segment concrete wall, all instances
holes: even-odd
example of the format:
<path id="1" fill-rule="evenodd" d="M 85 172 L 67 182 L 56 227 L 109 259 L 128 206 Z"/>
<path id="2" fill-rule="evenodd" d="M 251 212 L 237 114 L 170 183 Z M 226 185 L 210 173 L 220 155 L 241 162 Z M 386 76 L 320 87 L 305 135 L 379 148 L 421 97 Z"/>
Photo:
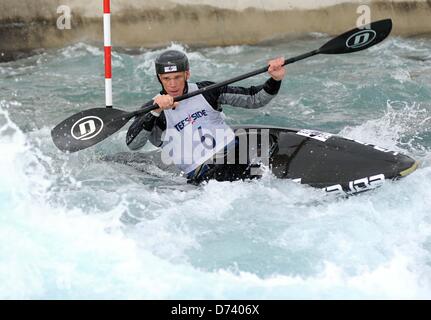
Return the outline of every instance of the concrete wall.
<path id="1" fill-rule="evenodd" d="M 372 20 L 389 17 L 394 21 L 393 34 L 405 36 L 431 33 L 431 0 L 380 1 L 303 0 L 132 0 L 112 0 L 112 17 L 113 45 L 127 47 L 155 47 L 164 46 L 173 41 L 184 43 L 190 46 L 218 46 L 240 44 L 254 44 L 262 41 L 312 32 L 322 32 L 330 34 L 337 34 L 354 26 L 358 16 L 357 9 L 360 4 L 368 4 L 371 8 Z M 102 25 L 102 0 L 0 0 L 0 60 L 14 58 L 20 53 L 39 48 L 61 47 L 79 41 L 84 41 L 101 45 L 103 40 Z M 72 11 L 72 28 L 68 30 L 58 30 L 57 25 L 57 8 L 61 5 L 68 5 Z"/>

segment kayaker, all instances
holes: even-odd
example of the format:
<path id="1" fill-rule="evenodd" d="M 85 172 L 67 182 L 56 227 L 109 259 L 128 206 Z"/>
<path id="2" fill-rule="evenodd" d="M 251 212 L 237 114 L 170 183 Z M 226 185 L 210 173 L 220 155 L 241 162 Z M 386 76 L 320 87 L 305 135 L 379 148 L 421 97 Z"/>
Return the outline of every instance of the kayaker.
<path id="1" fill-rule="evenodd" d="M 281 57 L 268 62 L 269 67 L 268 72 L 271 77 L 262 85 L 249 87 L 227 86 L 178 102 L 174 102 L 175 97 L 194 91 L 213 84 L 213 82 L 207 81 L 194 83 L 188 82 L 191 76 L 188 58 L 184 53 L 174 50 L 168 50 L 159 55 L 155 62 L 155 66 L 157 77 L 162 86 L 162 91 L 148 104 L 155 103 L 159 108 L 136 118 L 129 128 L 127 134 L 126 143 L 131 150 L 137 150 L 143 147 L 148 140 L 157 147 L 161 147 L 164 153 L 186 176 L 189 183 L 199 183 L 204 180 L 215 179 L 221 181 L 227 180 L 232 181 L 250 176 L 250 167 L 248 163 L 232 166 L 225 164 L 215 164 L 213 160 L 215 156 L 226 153 L 229 148 L 236 143 L 233 132 L 225 122 L 225 116 L 222 110 L 222 105 L 253 109 L 265 106 L 277 95 L 286 72 L 284 65 L 284 58 Z"/>

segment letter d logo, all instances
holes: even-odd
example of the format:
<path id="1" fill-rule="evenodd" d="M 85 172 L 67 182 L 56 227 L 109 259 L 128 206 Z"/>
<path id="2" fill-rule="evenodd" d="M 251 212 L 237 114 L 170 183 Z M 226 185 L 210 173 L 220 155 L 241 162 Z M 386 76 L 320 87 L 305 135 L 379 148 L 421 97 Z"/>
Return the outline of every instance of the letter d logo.
<path id="1" fill-rule="evenodd" d="M 349 48 L 355 49 L 367 46 L 369 44 L 376 38 L 376 33 L 375 31 L 370 29 L 365 29 L 367 30 L 362 30 L 354 34 L 348 38 L 346 42 L 346 46 Z"/>
<path id="2" fill-rule="evenodd" d="M 104 124 L 102 120 L 98 117 L 94 116 L 89 116 L 83 118 L 79 120 L 73 125 L 71 129 L 71 136 L 77 140 L 89 140 L 95 137 L 100 133 L 103 128 Z"/>

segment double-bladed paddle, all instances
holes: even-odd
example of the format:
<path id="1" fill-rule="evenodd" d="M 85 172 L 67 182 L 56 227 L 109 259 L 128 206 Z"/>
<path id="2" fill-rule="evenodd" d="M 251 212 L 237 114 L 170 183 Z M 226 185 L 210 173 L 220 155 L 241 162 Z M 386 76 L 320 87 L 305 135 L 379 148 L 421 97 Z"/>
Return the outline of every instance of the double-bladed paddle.
<path id="1" fill-rule="evenodd" d="M 68 118 L 56 126 L 51 132 L 54 144 L 61 150 L 65 152 L 74 152 L 85 149 L 98 143 L 110 136 L 119 130 L 132 118 L 158 108 L 158 106 L 149 102 L 139 110 L 132 112 L 128 112 L 117 109 L 99 108 L 89 109 L 78 113 Z M 392 27 L 392 23 L 391 19 L 385 19 L 370 24 L 361 28 L 355 28 L 332 39 L 318 49 L 286 60 L 284 65 L 290 64 L 318 54 L 341 54 L 350 53 L 366 49 L 384 40 L 390 34 Z M 174 98 L 175 103 L 195 96 L 268 71 L 268 66 L 262 68 L 219 83 L 216 83 L 193 92 L 179 96 Z"/>

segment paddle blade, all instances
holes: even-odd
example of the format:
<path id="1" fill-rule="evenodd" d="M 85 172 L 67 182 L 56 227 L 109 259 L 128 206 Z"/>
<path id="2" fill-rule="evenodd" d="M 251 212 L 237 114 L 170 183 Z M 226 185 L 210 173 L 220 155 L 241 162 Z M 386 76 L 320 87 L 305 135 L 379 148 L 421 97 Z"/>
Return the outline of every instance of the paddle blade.
<path id="1" fill-rule="evenodd" d="M 319 49 L 319 53 L 326 54 L 339 54 L 355 52 L 366 49 L 382 41 L 390 34 L 392 27 L 392 19 L 385 19 L 374 22 L 361 28 L 356 28 L 340 35 L 328 42 Z"/>
<path id="2" fill-rule="evenodd" d="M 108 108 L 94 108 L 80 112 L 70 117 L 59 124 L 50 132 L 54 143 L 62 152 L 75 152 L 92 146 L 100 142 L 119 130 L 126 124 L 133 115 L 132 113 L 126 112 L 121 110 Z"/>

